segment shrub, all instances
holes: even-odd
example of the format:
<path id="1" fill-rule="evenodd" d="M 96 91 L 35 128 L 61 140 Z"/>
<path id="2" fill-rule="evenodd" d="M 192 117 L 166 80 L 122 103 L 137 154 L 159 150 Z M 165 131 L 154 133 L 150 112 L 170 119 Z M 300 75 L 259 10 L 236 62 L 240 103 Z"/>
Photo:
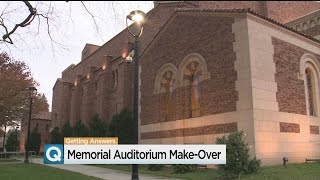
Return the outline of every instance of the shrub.
<path id="1" fill-rule="evenodd" d="M 118 137 L 118 140 L 119 144 L 132 144 L 133 142 L 133 140 L 134 134 L 132 125 L 134 124 L 133 122 L 132 113 L 128 111 L 126 109 L 120 112 L 120 113 L 113 116 L 111 122 L 109 126 L 109 131 L 108 136 Z"/>
<path id="2" fill-rule="evenodd" d="M 73 133 L 73 129 L 70 124 L 69 122 L 66 122 L 62 128 L 62 136 L 65 137 L 72 137 Z"/>
<path id="3" fill-rule="evenodd" d="M 17 136 L 18 136 L 17 132 L 10 131 L 12 132 L 8 133 L 8 138 L 6 139 L 5 148 L 6 150 L 10 152 L 14 151 L 18 151 L 19 140 L 18 140 Z"/>
<path id="4" fill-rule="evenodd" d="M 164 167 L 164 165 L 162 164 L 151 164 L 149 165 L 148 166 L 148 170 L 155 171 L 159 171 L 163 169 Z"/>
<path id="5" fill-rule="evenodd" d="M 107 129 L 108 131 L 107 127 L 108 129 L 107 123 L 106 123 L 99 118 L 98 114 L 96 114 L 90 119 L 89 124 L 89 133 L 91 137 L 105 137 L 107 134 Z"/>
<path id="6" fill-rule="evenodd" d="M 260 167 L 261 161 L 256 159 L 256 158 L 250 160 L 249 157 L 249 149 L 248 144 L 245 143 L 243 137 L 243 132 L 235 132 L 221 138 L 217 138 L 216 144 L 226 144 L 226 155 L 227 159 L 226 164 L 219 165 L 217 166 L 220 174 L 225 178 L 234 178 L 238 176 L 239 177 L 243 174 L 249 174 L 254 173 L 258 171 Z"/>
<path id="7" fill-rule="evenodd" d="M 193 164 L 176 164 L 178 165 L 173 165 L 174 172 L 177 173 L 183 173 L 192 172 L 196 170 L 197 169 L 197 165 Z"/>
<path id="8" fill-rule="evenodd" d="M 253 159 L 249 160 L 247 172 L 245 173 L 249 174 L 256 173 L 259 171 L 261 164 L 261 160 L 257 159 L 256 158 L 255 156 Z"/>
<path id="9" fill-rule="evenodd" d="M 60 132 L 59 128 L 57 127 L 56 127 L 51 131 L 50 135 L 51 133 L 51 144 L 63 144 L 63 138 L 61 133 Z"/>
<path id="10" fill-rule="evenodd" d="M 81 120 L 79 121 L 75 124 L 75 125 L 73 129 L 73 136 L 76 137 L 87 137 L 89 136 L 89 132 L 87 127 L 83 124 Z"/>
<path id="11" fill-rule="evenodd" d="M 28 148 L 32 151 L 35 151 L 38 156 L 40 148 L 41 142 L 41 135 L 38 131 L 38 127 L 37 129 L 36 127 L 30 135 L 30 143 L 29 147 L 31 148 Z"/>

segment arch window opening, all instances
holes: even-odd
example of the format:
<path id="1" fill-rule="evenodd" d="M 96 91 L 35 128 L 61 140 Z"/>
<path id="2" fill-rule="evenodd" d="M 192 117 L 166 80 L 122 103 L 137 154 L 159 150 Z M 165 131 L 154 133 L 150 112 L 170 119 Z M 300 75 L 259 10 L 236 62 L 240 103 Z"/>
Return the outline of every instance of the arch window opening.
<path id="1" fill-rule="evenodd" d="M 165 119 L 166 121 L 173 120 L 173 74 L 171 71 L 167 71 L 162 77 L 161 84 L 161 88 L 165 89 L 164 90 L 164 101 Z"/>
<path id="2" fill-rule="evenodd" d="M 118 72 L 119 71 L 115 70 L 113 72 L 113 88 L 116 88 L 117 87 L 118 79 Z"/>
<path id="3" fill-rule="evenodd" d="M 199 86 L 201 71 L 199 67 L 199 63 L 194 61 L 192 62 L 186 66 L 186 68 L 184 76 L 185 76 L 184 79 L 188 80 L 189 88 L 189 99 L 190 107 L 189 116 L 190 118 L 197 117 L 201 116 L 200 111 L 200 101 L 199 103 L 200 95 Z"/>
<path id="4" fill-rule="evenodd" d="M 317 116 L 316 105 L 315 87 L 315 78 L 312 72 L 308 67 L 305 71 L 306 78 L 307 94 L 309 110 L 309 115 L 313 116 Z"/>

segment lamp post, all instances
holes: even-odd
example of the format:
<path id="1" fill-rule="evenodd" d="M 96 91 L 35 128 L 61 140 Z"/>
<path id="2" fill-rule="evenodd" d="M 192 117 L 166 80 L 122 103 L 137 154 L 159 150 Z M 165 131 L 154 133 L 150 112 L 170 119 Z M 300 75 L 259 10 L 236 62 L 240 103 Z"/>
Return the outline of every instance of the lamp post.
<path id="1" fill-rule="evenodd" d="M 26 89 L 30 91 L 30 94 L 29 101 L 30 99 L 29 106 L 30 104 L 29 109 L 29 117 L 28 122 L 27 137 L 27 141 L 25 145 L 26 146 L 25 149 L 26 150 L 25 154 L 25 158 L 24 163 L 29 163 L 28 155 L 29 151 L 30 139 L 30 129 L 31 121 L 32 109 L 32 105 L 33 101 L 32 100 L 32 96 L 33 92 L 35 92 L 38 90 L 34 87 L 29 87 Z"/>
<path id="2" fill-rule="evenodd" d="M 18 146 L 19 145 L 18 140 L 18 132 L 19 126 L 16 126 L 16 141 L 15 152 L 17 152 Z"/>
<path id="3" fill-rule="evenodd" d="M 139 127 L 138 118 L 138 95 L 139 87 L 138 83 L 139 73 L 139 56 L 138 52 L 139 48 L 139 38 L 142 34 L 143 30 L 143 26 L 145 22 L 146 16 L 144 12 L 139 10 L 135 10 L 130 13 L 126 18 L 126 22 L 127 28 L 130 34 L 134 37 L 135 41 L 133 50 L 125 60 L 133 63 L 133 122 L 134 122 L 133 126 L 133 130 L 134 134 L 133 141 L 134 144 L 138 144 L 138 125 Z M 131 179 L 134 180 L 139 180 L 138 168 L 138 164 L 133 164 L 132 167 L 132 175 Z M 137 28 L 133 30 L 132 30 L 130 26 L 128 26 L 128 20 L 132 21 L 134 23 L 133 25 Z M 133 57 L 132 59 L 132 55 L 133 53 Z"/>
<path id="4" fill-rule="evenodd" d="M 6 135 L 7 122 L 7 118 L 10 116 L 6 115 L 5 117 L 4 128 L 5 128 L 4 132 L 3 136 L 4 134 L 3 139 L 3 153 L 5 151 L 5 147 Z"/>

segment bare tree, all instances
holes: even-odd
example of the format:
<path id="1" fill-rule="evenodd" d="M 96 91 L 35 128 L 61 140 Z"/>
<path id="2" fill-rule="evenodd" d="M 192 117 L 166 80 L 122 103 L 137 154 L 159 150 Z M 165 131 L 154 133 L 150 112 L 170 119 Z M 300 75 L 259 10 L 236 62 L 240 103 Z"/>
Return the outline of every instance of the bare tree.
<path id="1" fill-rule="evenodd" d="M 4 33 L 3 35 L 1 40 L 0 38 L 0 42 L 4 42 L 8 43 L 13 44 L 13 39 L 12 41 L 11 35 L 15 33 L 19 27 L 20 28 L 21 28 L 29 26 L 35 19 L 36 18 L 38 18 L 38 23 L 40 23 L 40 19 L 42 18 L 46 21 L 48 28 L 48 35 L 50 36 L 51 40 L 53 40 L 50 34 L 50 30 L 49 18 L 53 11 L 53 8 L 51 7 L 51 3 L 46 13 L 39 13 L 37 10 L 37 8 L 32 6 L 30 2 L 26 1 L 22 1 L 25 5 L 26 9 L 28 10 L 28 14 L 22 22 L 19 22 L 17 23 L 11 28 L 8 26 L 5 20 L 5 15 L 8 14 L 14 10 L 8 11 L 6 11 L 9 5 L 9 4 L 4 8 L 0 16 L 0 25 L 2 28 L 2 32 L 4 29 Z"/>
<path id="2" fill-rule="evenodd" d="M 26 35 L 35 37 L 39 35 L 43 29 L 41 28 L 45 28 L 45 32 L 49 38 L 51 42 L 51 46 L 58 45 L 61 47 L 65 47 L 65 45 L 56 37 L 50 32 L 56 32 L 62 29 L 56 23 L 62 19 L 67 17 L 60 17 L 59 7 L 56 7 L 54 3 L 50 2 L 37 2 L 21 1 L 19 2 L 1 2 L 6 5 L 4 5 L 0 15 L 0 44 L 4 43 L 12 45 L 18 48 L 16 45 L 17 41 L 20 41 L 27 45 L 31 44 L 25 40 Z M 100 17 L 96 15 L 94 11 L 90 9 L 90 2 L 86 2 L 81 1 L 75 3 L 80 3 L 84 10 L 92 20 L 93 25 L 97 33 L 101 40 L 103 40 L 100 30 L 98 22 L 103 21 L 105 17 Z M 116 11 L 115 6 L 118 2 L 108 2 L 110 11 L 109 12 L 114 15 L 115 19 L 119 17 L 119 13 Z M 67 7 L 69 4 L 69 13 L 68 22 L 70 19 L 73 24 L 73 19 L 71 15 L 72 6 L 71 4 L 75 2 L 65 1 Z M 31 26 L 36 26 L 36 32 L 33 32 Z"/>

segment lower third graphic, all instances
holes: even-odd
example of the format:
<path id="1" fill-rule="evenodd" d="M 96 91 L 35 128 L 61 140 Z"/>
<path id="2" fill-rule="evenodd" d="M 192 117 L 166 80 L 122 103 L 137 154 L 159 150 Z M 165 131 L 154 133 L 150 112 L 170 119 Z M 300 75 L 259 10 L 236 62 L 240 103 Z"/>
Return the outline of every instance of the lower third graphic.
<path id="1" fill-rule="evenodd" d="M 63 145 L 61 144 L 45 144 L 44 147 L 44 164 L 63 164 Z"/>

